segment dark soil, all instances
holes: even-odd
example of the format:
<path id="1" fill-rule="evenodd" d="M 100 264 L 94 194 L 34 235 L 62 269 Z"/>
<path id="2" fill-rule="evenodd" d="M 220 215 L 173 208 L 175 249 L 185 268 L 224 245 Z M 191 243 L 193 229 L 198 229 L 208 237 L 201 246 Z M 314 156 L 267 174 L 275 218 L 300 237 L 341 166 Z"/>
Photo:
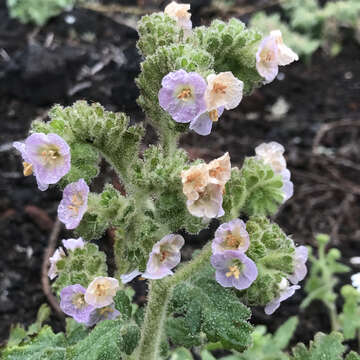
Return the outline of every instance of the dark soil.
<path id="1" fill-rule="evenodd" d="M 0 343 L 7 338 L 11 324 L 20 322 L 27 325 L 35 320 L 37 309 L 46 299 L 41 288 L 40 277 L 42 258 L 55 217 L 60 194 L 55 188 L 42 192 L 38 190 L 33 177 L 23 178 L 20 159 L 11 146 L 12 141 L 25 138 L 32 120 L 45 117 L 53 102 L 68 105 L 79 99 L 101 102 L 108 110 L 127 112 L 134 121 L 142 120 L 143 116 L 135 101 L 138 93 L 133 81 L 139 70 L 140 59 L 135 46 L 137 35 L 135 30 L 124 24 L 131 22 L 131 15 L 108 15 L 81 8 L 59 16 L 40 30 L 10 19 L 3 1 L 0 6 L 0 235 Z M 332 234 L 331 245 L 339 248 L 343 255 L 342 261 L 353 268 L 354 272 L 360 271 L 349 260 L 360 253 L 360 186 L 359 182 L 360 174 L 360 47 L 350 38 L 345 43 L 342 53 L 335 58 L 329 58 L 320 51 L 315 54 L 310 65 L 299 62 L 282 69 L 283 80 L 277 80 L 244 99 L 237 110 L 225 114 L 210 136 L 202 137 L 192 133 L 185 136 L 181 143 L 191 154 L 208 160 L 229 151 L 234 165 L 241 165 L 245 155 L 252 155 L 255 146 L 262 142 L 274 140 L 283 144 L 287 150 L 287 158 L 295 186 L 295 195 L 280 210 L 273 219 L 300 244 L 313 245 L 314 234 L 321 232 Z M 330 331 L 330 326 L 326 312 L 322 303 L 314 302 L 308 309 L 300 312 L 300 324 L 292 342 L 308 342 L 317 331 Z M 254 309 L 252 321 L 256 324 L 266 324 L 272 332 L 290 316 L 299 314 L 299 305 L 304 295 L 302 289 L 281 306 L 274 316 L 265 316 L 262 309 Z M 211 2 L 198 0 L 194 18 L 194 24 L 208 23 L 215 10 L 203 6 Z M 289 111 L 281 117 L 272 116 L 271 106 L 281 97 L 289 104 Z M 137 299 L 139 303 L 146 301 L 144 283 L 136 280 Z M 200 239 L 187 246 L 185 257 L 195 247 L 199 247 L 209 233 L 202 233 Z M 57 331 L 62 329 L 63 323 L 53 315 L 51 324 Z M 341 277 L 341 285 L 351 282 L 349 274 Z M 238 1 L 239 6 L 255 5 L 252 1 Z M 160 1 L 149 2 L 150 7 L 163 6 Z M 107 238 L 98 244 L 107 251 Z M 71 235 L 63 232 L 60 238 Z M 324 131 L 326 123 L 331 126 Z M 262 6 L 266 1 L 257 1 Z"/>

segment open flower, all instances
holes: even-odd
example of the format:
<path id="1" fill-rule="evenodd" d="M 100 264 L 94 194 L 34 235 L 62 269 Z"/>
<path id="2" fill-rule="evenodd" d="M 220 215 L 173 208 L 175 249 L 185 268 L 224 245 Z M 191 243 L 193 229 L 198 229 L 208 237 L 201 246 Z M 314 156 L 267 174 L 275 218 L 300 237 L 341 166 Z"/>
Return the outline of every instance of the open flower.
<path id="1" fill-rule="evenodd" d="M 281 302 L 287 299 L 292 296 L 295 292 L 296 290 L 300 288 L 300 286 L 296 285 L 294 285 L 290 286 L 288 281 L 284 278 L 283 277 L 281 281 L 279 284 L 280 295 L 265 306 L 265 312 L 268 316 L 269 315 L 273 314 L 279 307 Z"/>
<path id="2" fill-rule="evenodd" d="M 210 182 L 217 184 L 218 184 L 224 187 L 226 183 L 230 180 L 231 174 L 231 166 L 230 157 L 228 152 L 227 151 L 224 155 L 218 158 L 211 161 L 208 165 L 209 174 L 210 178 Z"/>
<path id="3" fill-rule="evenodd" d="M 88 198 L 89 188 L 84 179 L 80 179 L 79 181 L 69 184 L 65 188 L 63 192 L 63 197 L 59 205 L 58 210 L 58 217 L 60 221 L 64 223 L 67 229 L 75 229 L 79 224 L 81 220 L 87 209 L 87 204 Z"/>
<path id="4" fill-rule="evenodd" d="M 232 250 L 244 253 L 246 252 L 249 246 L 250 242 L 249 235 L 246 229 L 246 225 L 241 219 L 235 219 L 223 224 L 219 226 L 215 233 L 214 239 L 212 243 L 212 248 L 213 254 L 220 253 L 228 250 Z"/>
<path id="5" fill-rule="evenodd" d="M 281 175 L 283 184 L 282 190 L 284 199 L 283 202 L 284 202 L 293 196 L 293 184 L 290 179 L 291 178 L 291 174 L 287 167 L 286 160 L 283 155 L 285 150 L 283 146 L 276 142 L 271 142 L 269 143 L 263 143 L 255 148 L 256 158 L 260 159 L 266 164 L 270 166 L 275 173 Z"/>
<path id="6" fill-rule="evenodd" d="M 171 234 L 167 235 L 159 241 L 154 245 L 150 254 L 145 273 L 143 275 L 144 278 L 151 279 L 160 279 L 166 276 L 173 274 L 172 269 L 180 263 L 181 257 L 180 250 L 184 244 L 184 240 L 182 236 L 178 235 Z"/>
<path id="7" fill-rule="evenodd" d="M 131 272 L 126 274 L 121 275 L 120 277 L 123 284 L 125 284 L 130 282 L 136 277 L 142 274 L 141 273 L 138 269 L 136 269 Z"/>
<path id="8" fill-rule="evenodd" d="M 79 239 L 66 239 L 62 240 L 62 243 L 66 250 L 73 251 L 77 248 L 83 248 L 85 245 L 85 243 L 81 237 L 77 238 Z"/>
<path id="9" fill-rule="evenodd" d="M 222 114 L 224 110 L 224 107 L 220 107 L 217 109 L 211 110 L 210 112 L 206 111 L 206 112 L 202 114 L 197 116 L 196 118 L 191 121 L 189 128 L 190 129 L 194 131 L 200 135 L 205 136 L 209 135 L 211 132 L 213 123 L 218 121 L 219 118 Z"/>
<path id="10" fill-rule="evenodd" d="M 209 183 L 199 195 L 198 199 L 194 200 L 187 200 L 187 208 L 190 213 L 194 216 L 209 219 L 223 216 L 225 214 L 222 207 L 223 199 L 223 187 L 220 185 Z"/>
<path id="11" fill-rule="evenodd" d="M 179 4 L 174 1 L 173 1 L 165 7 L 164 13 L 176 21 L 179 26 L 185 30 L 191 30 L 192 26 L 192 25 L 191 19 L 190 21 L 191 15 L 188 11 L 190 10 L 190 4 Z"/>
<path id="12" fill-rule="evenodd" d="M 68 145 L 59 135 L 51 133 L 46 135 L 42 133 L 34 133 L 27 138 L 24 143 L 14 141 L 13 146 L 20 151 L 24 161 L 24 175 L 27 176 L 34 173 L 40 190 L 43 191 L 47 189 L 49 184 L 55 184 L 65 175 L 69 172 L 71 166 L 70 162 L 71 158 L 70 149 Z"/>
<path id="13" fill-rule="evenodd" d="M 279 30 L 274 30 L 270 32 L 270 36 L 274 38 L 278 47 L 278 64 L 281 66 L 287 65 L 299 59 L 298 55 L 292 50 L 284 44 L 281 31 Z"/>
<path id="14" fill-rule="evenodd" d="M 90 318 L 90 313 L 94 310 L 93 306 L 86 303 L 84 296 L 86 289 L 79 284 L 75 284 L 66 287 L 61 290 L 60 295 L 60 308 L 65 314 L 70 316 L 74 318 L 74 320 L 80 323 L 87 323 Z"/>
<path id="15" fill-rule="evenodd" d="M 85 293 L 85 300 L 88 304 L 92 305 L 96 308 L 100 308 L 105 307 L 111 304 L 116 293 L 119 288 L 119 284 L 117 279 L 109 277 L 96 277 L 89 285 Z"/>
<path id="16" fill-rule="evenodd" d="M 115 319 L 121 315 L 121 313 L 117 310 L 115 308 L 114 304 L 105 307 L 93 309 L 94 310 L 90 313 L 88 321 L 86 322 L 86 326 L 90 327 L 104 320 L 111 320 Z"/>
<path id="17" fill-rule="evenodd" d="M 52 257 L 49 258 L 50 266 L 48 273 L 49 278 L 52 280 L 58 275 L 58 270 L 56 265 L 59 260 L 66 256 L 66 255 L 62 248 L 60 246 L 54 253 Z"/>
<path id="18" fill-rule="evenodd" d="M 234 287 L 239 290 L 247 289 L 256 280 L 258 273 L 257 268 L 254 262 L 244 254 L 238 251 L 228 250 L 221 253 L 216 253 L 211 256 L 211 265 L 216 269 L 215 277 L 217 282 L 224 287 Z"/>
<path id="19" fill-rule="evenodd" d="M 296 284 L 304 279 L 307 273 L 307 269 L 306 264 L 308 256 L 308 249 L 304 246 L 299 246 L 295 248 L 294 271 L 293 275 L 288 276 L 288 279 L 292 282 L 290 283 Z"/>
<path id="20" fill-rule="evenodd" d="M 352 286 L 358 290 L 359 292 L 360 290 L 360 273 L 356 273 L 351 276 Z"/>
<path id="21" fill-rule="evenodd" d="M 270 35 L 264 38 L 261 42 L 259 46 L 258 50 L 256 54 L 256 67 L 258 72 L 261 76 L 265 78 L 265 82 L 268 83 L 274 80 L 278 73 L 278 66 L 287 65 L 296 60 L 298 60 L 297 54 L 295 53 L 283 43 L 282 35 L 280 30 L 275 30 L 270 32 Z"/>
<path id="22" fill-rule="evenodd" d="M 208 113 L 214 110 L 218 110 L 218 108 L 223 107 L 227 110 L 233 109 L 238 106 L 242 98 L 243 92 L 243 82 L 237 78 L 230 72 L 222 72 L 216 75 L 212 74 L 208 75 L 207 80 L 207 85 L 205 95 L 205 99 Z"/>
<path id="23" fill-rule="evenodd" d="M 205 188 L 209 182 L 209 172 L 207 164 L 201 164 L 195 165 L 190 167 L 190 169 L 182 171 L 181 175 L 183 187 L 183 192 L 186 196 L 188 200 L 196 200 L 199 198 L 199 194 L 204 191 Z"/>
<path id="24" fill-rule="evenodd" d="M 162 87 L 158 94 L 160 106 L 171 115 L 176 122 L 187 123 L 191 121 L 201 114 L 205 112 L 206 108 L 204 97 L 204 93 L 206 89 L 206 82 L 200 75 L 194 72 L 189 73 L 181 69 L 176 71 L 171 72 L 162 79 Z"/>

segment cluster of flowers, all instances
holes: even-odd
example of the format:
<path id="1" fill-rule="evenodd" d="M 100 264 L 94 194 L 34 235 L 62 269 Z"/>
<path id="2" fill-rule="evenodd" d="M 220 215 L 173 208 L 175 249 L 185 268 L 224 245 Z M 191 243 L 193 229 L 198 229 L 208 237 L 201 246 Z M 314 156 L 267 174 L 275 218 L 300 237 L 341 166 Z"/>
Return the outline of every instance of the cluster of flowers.
<path id="1" fill-rule="evenodd" d="M 49 185 L 57 182 L 71 170 L 71 154 L 69 145 L 59 135 L 52 133 L 48 134 L 38 133 L 34 133 L 27 138 L 24 142 L 14 142 L 13 146 L 20 152 L 23 158 L 24 176 L 35 175 L 39 189 L 43 191 L 47 190 Z M 79 224 L 87 209 L 87 205 L 89 188 L 83 178 L 75 182 L 67 185 L 63 192 L 63 196 L 58 209 L 58 214 L 59 220 L 65 224 L 67 229 L 75 229 Z"/>
<path id="2" fill-rule="evenodd" d="M 249 247 L 250 243 L 249 235 L 246 229 L 246 225 L 241 219 L 235 219 L 227 223 L 220 225 L 216 232 L 212 245 L 212 252 L 211 263 L 216 271 L 215 276 L 218 283 L 224 287 L 233 287 L 239 290 L 247 289 L 256 279 L 258 275 L 258 271 L 255 263 L 248 257 L 245 254 Z M 265 306 L 265 313 L 269 315 L 273 313 L 279 307 L 281 302 L 292 296 L 296 290 L 301 287 L 296 284 L 305 278 L 307 272 L 306 263 L 308 254 L 307 248 L 303 246 L 295 247 L 295 266 L 294 273 L 287 278 L 282 278 L 279 287 L 280 292 L 279 296 Z M 289 281 L 294 284 L 291 287 Z"/>
<path id="3" fill-rule="evenodd" d="M 206 80 L 199 74 L 195 72 L 188 72 L 182 69 L 168 73 L 162 80 L 162 86 L 158 95 L 160 106 L 172 116 L 173 120 L 180 123 L 190 123 L 190 129 L 202 136 L 210 135 L 213 122 L 217 122 L 223 111 L 233 109 L 238 106 L 242 99 L 244 82 L 234 76 L 230 71 L 217 74 L 211 74 L 207 76 Z M 284 44 L 280 30 L 275 30 L 262 40 L 255 56 L 256 60 L 256 68 L 259 74 L 264 78 L 264 82 L 268 83 L 274 80 L 278 72 L 278 65 L 287 65 L 298 59 L 297 54 Z M 190 4 L 179 4 L 172 2 L 165 8 L 164 12 L 173 19 L 189 36 L 192 28 L 190 9 Z"/>
<path id="4" fill-rule="evenodd" d="M 60 293 L 60 307 L 64 313 L 74 318 L 75 321 L 82 323 L 89 327 L 94 325 L 99 322 L 106 319 L 114 319 L 121 314 L 116 310 L 113 303 L 113 299 L 119 287 L 118 280 L 110 277 L 96 277 L 89 285 L 86 289 L 79 284 L 70 285 L 62 289 Z M 50 259 L 49 278 L 53 279 L 58 275 L 57 262 L 66 256 L 64 249 L 60 246 Z M 66 252 L 73 251 L 77 248 L 82 248 L 86 245 L 82 238 L 75 239 L 61 240 Z"/>

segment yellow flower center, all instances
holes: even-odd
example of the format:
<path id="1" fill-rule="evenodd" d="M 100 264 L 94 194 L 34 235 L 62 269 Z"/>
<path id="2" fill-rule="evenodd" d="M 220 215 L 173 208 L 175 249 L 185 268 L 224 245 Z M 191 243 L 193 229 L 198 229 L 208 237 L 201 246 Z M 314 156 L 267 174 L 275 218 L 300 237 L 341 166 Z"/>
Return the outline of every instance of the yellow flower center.
<path id="1" fill-rule="evenodd" d="M 236 265 L 232 265 L 234 266 L 229 266 L 229 272 L 226 273 L 226 277 L 230 277 L 233 276 L 237 279 L 238 279 L 240 275 L 240 271 L 238 266 Z"/>
<path id="2" fill-rule="evenodd" d="M 192 92 L 190 88 L 185 88 L 178 94 L 177 98 L 185 101 L 192 97 Z"/>
<path id="3" fill-rule="evenodd" d="M 46 165 L 51 165 L 55 163 L 58 159 L 60 156 L 59 149 L 55 146 L 50 147 L 52 148 L 47 148 L 42 150 L 40 154 L 43 160 Z"/>
<path id="4" fill-rule="evenodd" d="M 83 307 L 86 303 L 84 298 L 84 294 L 80 294 L 82 293 L 74 295 L 74 296 L 72 300 L 73 305 L 77 308 L 79 309 Z"/>
<path id="5" fill-rule="evenodd" d="M 114 312 L 114 310 L 110 307 L 106 307 L 102 308 L 98 310 L 100 315 L 103 316 L 105 316 L 110 313 Z"/>
<path id="6" fill-rule="evenodd" d="M 106 291 L 107 287 L 103 284 L 96 284 L 95 292 L 94 292 L 96 296 L 100 297 L 105 295 L 106 293 Z"/>
<path id="7" fill-rule="evenodd" d="M 212 122 L 217 122 L 219 117 L 218 112 L 218 110 L 217 109 L 213 109 L 215 110 L 211 110 L 209 113 L 209 116 Z"/>
<path id="8" fill-rule="evenodd" d="M 32 164 L 31 164 L 27 162 L 23 162 L 23 168 L 24 166 L 23 172 L 24 176 L 28 176 L 32 174 L 33 173 L 33 169 Z"/>
<path id="9" fill-rule="evenodd" d="M 231 232 L 227 234 L 225 238 L 224 244 L 228 247 L 233 249 L 237 249 L 242 243 L 243 242 L 241 237 L 239 236 L 237 236 L 233 235 Z"/>
<path id="10" fill-rule="evenodd" d="M 227 86 L 219 83 L 215 82 L 213 86 L 213 91 L 217 94 L 221 93 L 222 94 L 226 94 L 225 88 L 226 90 Z"/>
<path id="11" fill-rule="evenodd" d="M 269 62 L 273 60 L 274 56 L 274 55 L 273 51 L 267 50 L 265 50 L 261 52 L 260 57 L 263 62 Z"/>
<path id="12" fill-rule="evenodd" d="M 68 205 L 68 209 L 74 213 L 76 215 L 78 214 L 80 206 L 82 206 L 84 202 L 82 197 L 80 193 L 76 193 L 78 194 L 74 194 L 71 198 L 71 203 L 72 204 Z"/>

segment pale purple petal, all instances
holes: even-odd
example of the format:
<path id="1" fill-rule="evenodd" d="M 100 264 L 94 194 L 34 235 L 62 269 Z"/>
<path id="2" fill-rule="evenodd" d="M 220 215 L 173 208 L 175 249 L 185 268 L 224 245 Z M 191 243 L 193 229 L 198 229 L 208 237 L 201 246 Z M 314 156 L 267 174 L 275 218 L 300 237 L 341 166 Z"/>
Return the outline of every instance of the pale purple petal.
<path id="1" fill-rule="evenodd" d="M 274 80 L 278 73 L 278 64 L 279 52 L 277 44 L 275 39 L 270 36 L 266 36 L 261 42 L 259 46 L 258 50 L 256 54 L 256 67 L 258 72 L 261 76 L 265 78 L 265 83 L 269 83 Z"/>
<path id="2" fill-rule="evenodd" d="M 86 289 L 79 284 L 78 284 L 68 286 L 61 290 L 60 297 L 60 308 L 65 314 L 70 316 L 74 318 L 74 320 L 80 323 L 87 323 L 89 320 L 90 314 L 94 309 L 94 307 L 86 303 L 84 299 L 84 296 Z"/>
<path id="3" fill-rule="evenodd" d="M 136 277 L 142 274 L 141 273 L 138 269 L 135 269 L 135 270 L 131 272 L 126 274 L 120 275 L 120 278 L 123 284 L 129 283 L 130 282 Z"/>
<path id="4" fill-rule="evenodd" d="M 265 312 L 268 316 L 269 315 L 273 314 L 279 307 L 281 302 L 289 298 L 294 294 L 296 290 L 300 288 L 300 286 L 296 285 L 292 285 L 294 286 L 289 286 L 284 289 L 277 298 L 276 298 L 270 302 L 265 306 Z"/>
<path id="5" fill-rule="evenodd" d="M 121 313 L 117 310 L 115 308 L 114 304 L 109 305 L 103 308 L 99 308 L 95 309 L 90 313 L 88 321 L 86 322 L 86 326 L 90 327 L 104 320 L 111 320 L 115 319 L 121 315 Z"/>
<path id="6" fill-rule="evenodd" d="M 227 250 L 236 250 L 245 253 L 249 247 L 250 241 L 248 232 L 246 230 L 246 224 L 242 220 L 238 219 L 234 219 L 227 223 L 224 223 L 217 228 L 214 239 L 212 243 L 212 250 L 214 254 L 220 252 Z"/>
<path id="7" fill-rule="evenodd" d="M 81 237 L 77 238 L 79 239 L 64 239 L 63 238 L 62 243 L 66 250 L 73 251 L 77 248 L 83 248 L 85 245 L 85 243 Z"/>
<path id="8" fill-rule="evenodd" d="M 66 256 L 63 249 L 60 247 L 57 249 L 56 249 L 52 257 L 49 258 L 50 266 L 49 270 L 48 271 L 48 275 L 50 279 L 51 280 L 52 280 L 58 275 L 57 262 Z"/>
<path id="9" fill-rule="evenodd" d="M 69 184 L 65 188 L 63 192 L 63 197 L 59 205 L 58 210 L 58 217 L 60 221 L 64 223 L 67 229 L 72 229 L 76 228 L 79 224 L 81 220 L 87 209 L 87 204 L 88 198 L 89 188 L 84 179 L 80 179 L 79 181 Z"/>
<path id="10" fill-rule="evenodd" d="M 206 106 L 204 98 L 204 93 L 206 89 L 206 81 L 198 74 L 194 72 L 187 73 L 187 72 L 181 69 L 170 73 L 165 76 L 162 81 L 162 87 L 159 92 L 158 97 L 160 106 L 171 115 L 176 122 L 187 123 L 191 121 L 200 114 L 201 114 L 206 110 Z M 190 91 L 188 97 L 179 97 L 184 90 Z"/>
<path id="11" fill-rule="evenodd" d="M 308 249 L 304 246 L 299 246 L 295 248 L 295 257 L 294 261 L 295 263 L 294 267 L 295 269 L 293 274 L 287 277 L 294 284 L 296 284 L 304 279 L 307 273 L 307 269 L 306 264 L 308 256 Z"/>
<path id="12" fill-rule="evenodd" d="M 258 273 L 257 268 L 254 262 L 244 254 L 238 251 L 228 250 L 221 253 L 216 253 L 211 256 L 211 265 L 216 269 L 215 277 L 217 282 L 224 287 L 234 287 L 239 290 L 242 290 L 250 287 L 257 277 Z"/>
<path id="13" fill-rule="evenodd" d="M 211 132 L 213 121 L 211 120 L 208 112 L 204 112 L 206 113 L 201 114 L 191 121 L 189 128 L 194 131 L 200 135 L 205 136 L 209 135 Z M 224 111 L 224 107 L 220 107 L 217 111 L 218 111 L 218 117 L 220 117 Z"/>
<path id="14" fill-rule="evenodd" d="M 143 275 L 144 278 L 153 279 L 160 279 L 166 276 L 174 274 L 171 270 L 180 263 L 181 259 L 180 249 L 184 244 L 184 240 L 182 236 L 178 235 L 171 234 L 167 235 L 159 241 L 154 245 L 147 264 L 146 270 Z"/>

